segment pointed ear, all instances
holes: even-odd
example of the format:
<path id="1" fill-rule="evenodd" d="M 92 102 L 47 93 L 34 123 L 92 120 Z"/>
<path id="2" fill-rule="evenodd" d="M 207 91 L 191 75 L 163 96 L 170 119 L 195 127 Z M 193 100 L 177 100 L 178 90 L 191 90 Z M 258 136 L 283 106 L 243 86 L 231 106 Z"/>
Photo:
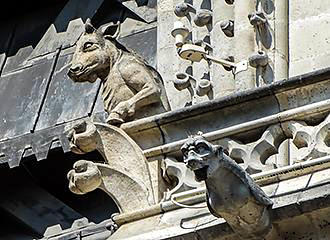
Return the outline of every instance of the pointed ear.
<path id="1" fill-rule="evenodd" d="M 120 30 L 120 23 L 118 20 L 118 22 L 114 24 L 114 23 L 109 24 L 104 26 L 101 26 L 99 30 L 102 34 L 104 38 L 109 39 L 115 39 L 119 36 Z"/>
<path id="2" fill-rule="evenodd" d="M 219 145 L 214 145 L 213 148 L 214 148 L 214 152 L 220 155 L 222 154 L 229 155 L 229 154 L 228 150 Z"/>
<path id="3" fill-rule="evenodd" d="M 90 18 L 88 18 L 85 23 L 85 32 L 89 34 L 90 34 L 96 31 L 96 30 L 92 24 Z"/>

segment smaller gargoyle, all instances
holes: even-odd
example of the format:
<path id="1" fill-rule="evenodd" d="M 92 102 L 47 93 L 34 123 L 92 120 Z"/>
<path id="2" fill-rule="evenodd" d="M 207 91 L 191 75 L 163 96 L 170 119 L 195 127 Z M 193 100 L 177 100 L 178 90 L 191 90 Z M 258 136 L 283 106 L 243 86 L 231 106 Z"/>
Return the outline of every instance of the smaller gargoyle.
<path id="1" fill-rule="evenodd" d="M 210 144 L 202 135 L 197 135 L 189 138 L 185 144 L 181 148 L 186 166 L 194 172 L 197 181 L 205 181 L 206 187 L 206 200 L 209 210 L 214 216 L 224 218 L 238 236 L 242 239 L 252 239 L 257 240 L 264 239 L 272 228 L 272 223 L 270 213 L 273 203 L 270 199 L 245 171 L 233 160 L 227 156 L 221 146 Z"/>
<path id="2" fill-rule="evenodd" d="M 102 94 L 105 110 L 109 115 L 106 123 L 118 125 L 124 122 L 157 114 L 169 110 L 169 106 L 162 79 L 159 73 L 136 54 L 128 50 L 120 44 L 116 39 L 119 33 L 119 24 L 112 24 L 96 29 L 88 18 L 85 24 L 85 31 L 77 42 L 76 48 L 68 74 L 71 79 L 76 82 L 94 82 L 100 78 L 103 84 Z"/>

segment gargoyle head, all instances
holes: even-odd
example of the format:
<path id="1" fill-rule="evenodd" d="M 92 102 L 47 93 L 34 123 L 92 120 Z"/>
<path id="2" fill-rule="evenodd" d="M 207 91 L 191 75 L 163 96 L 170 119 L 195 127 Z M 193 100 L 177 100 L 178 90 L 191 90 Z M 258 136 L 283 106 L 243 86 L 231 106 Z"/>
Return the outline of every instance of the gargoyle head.
<path id="1" fill-rule="evenodd" d="M 106 75 L 107 76 L 110 69 L 111 62 L 112 62 L 117 49 L 116 48 L 115 40 L 119 33 L 119 23 L 115 24 L 111 24 L 105 27 L 101 27 L 100 29 L 96 29 L 91 23 L 90 19 L 87 19 L 85 26 L 85 31 L 78 41 L 77 43 L 75 52 L 73 56 L 71 66 L 69 70 L 68 74 L 71 79 L 76 82 L 95 82 L 99 78 L 103 79 Z"/>
<path id="2" fill-rule="evenodd" d="M 206 180 L 208 173 L 208 169 L 210 165 L 214 164 L 214 160 L 221 158 L 223 151 L 222 147 L 218 146 L 219 145 L 214 145 L 207 141 L 203 136 L 199 135 L 189 137 L 187 141 L 181 148 L 183 155 L 184 162 L 185 162 L 187 167 L 193 171 L 194 171 L 196 180 L 201 181 Z"/>
<path id="3" fill-rule="evenodd" d="M 70 147 L 71 151 L 77 154 L 85 154 L 89 152 L 91 152 L 97 149 L 98 149 L 98 145 L 100 141 L 100 137 L 95 125 L 92 122 L 84 120 L 79 122 L 78 122 L 69 130 L 67 135 L 70 145 Z"/>
<path id="4" fill-rule="evenodd" d="M 90 161 L 84 160 L 79 160 L 73 165 L 73 169 L 68 172 L 67 177 L 69 181 L 69 187 L 70 191 L 76 194 L 84 194 L 90 192 L 94 190 L 100 186 L 102 182 L 101 173 L 96 164 Z"/>

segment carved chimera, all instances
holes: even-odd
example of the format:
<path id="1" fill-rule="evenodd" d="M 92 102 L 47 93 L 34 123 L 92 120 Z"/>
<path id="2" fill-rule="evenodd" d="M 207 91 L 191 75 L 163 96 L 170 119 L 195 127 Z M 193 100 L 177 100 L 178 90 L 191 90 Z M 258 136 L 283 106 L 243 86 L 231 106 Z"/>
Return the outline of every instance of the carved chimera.
<path id="1" fill-rule="evenodd" d="M 270 199 L 253 180 L 246 171 L 242 168 L 233 160 L 225 154 L 223 148 L 217 145 L 214 145 L 205 140 L 202 136 L 198 136 L 190 137 L 188 141 L 182 146 L 181 150 L 184 156 L 184 161 L 189 169 L 195 172 L 196 181 L 205 181 L 206 187 L 206 199 L 207 205 L 211 213 L 215 216 L 224 218 L 238 236 L 242 239 L 253 239 L 257 240 L 262 239 L 269 233 L 272 228 L 272 224 L 270 212 L 273 203 Z"/>
<path id="2" fill-rule="evenodd" d="M 120 124 L 127 121 L 143 117 L 149 116 L 166 111 L 169 107 L 162 80 L 158 72 L 150 66 L 141 58 L 128 50 L 116 41 L 119 33 L 119 24 L 106 26 L 99 29 L 94 28 L 90 21 L 91 20 L 87 20 L 85 26 L 85 31 L 78 41 L 75 53 L 74 53 L 71 66 L 68 73 L 69 77 L 76 82 L 95 82 L 99 77 L 103 84 L 102 97 L 104 102 L 105 108 L 109 115 L 107 122 L 111 124 Z"/>

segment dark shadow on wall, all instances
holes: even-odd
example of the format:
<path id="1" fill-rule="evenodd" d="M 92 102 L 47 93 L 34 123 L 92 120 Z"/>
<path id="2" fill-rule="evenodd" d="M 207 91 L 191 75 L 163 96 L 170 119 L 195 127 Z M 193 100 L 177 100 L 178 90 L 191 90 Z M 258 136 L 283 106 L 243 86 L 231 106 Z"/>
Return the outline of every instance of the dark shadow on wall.
<path id="1" fill-rule="evenodd" d="M 82 159 L 98 161 L 103 162 L 102 157 L 96 152 L 84 155 L 76 155 L 72 153 L 65 153 L 59 148 L 51 151 L 47 159 L 39 162 L 33 157 L 26 158 L 18 167 L 11 169 L 5 164 L 0 164 L 0 184 L 2 191 L 0 198 L 0 221 L 6 220 L 8 224 L 0 224 L 0 239 L 29 239 L 42 237 L 48 227 L 59 224 L 63 230 L 70 228 L 75 220 L 85 217 L 91 222 L 98 223 L 110 218 L 111 214 L 119 212 L 115 203 L 107 194 L 100 190 L 94 191 L 85 195 L 77 195 L 70 192 L 66 175 L 76 161 Z M 4 227 L 8 225 L 14 225 L 16 228 L 8 227 Z"/>
<path id="2" fill-rule="evenodd" d="M 65 153 L 60 149 L 53 150 L 47 159 L 39 162 L 32 160 L 23 162 L 26 169 L 37 182 L 40 186 L 73 209 L 82 215 L 95 223 L 97 223 L 110 218 L 111 214 L 119 211 L 114 201 L 104 192 L 98 189 L 87 194 L 83 195 L 77 195 L 71 192 L 68 187 L 69 182 L 67 178 L 67 174 L 72 168 L 75 162 L 82 159 L 103 163 L 104 161 L 101 155 L 97 151 L 83 155 L 79 155 L 71 153 Z"/>

